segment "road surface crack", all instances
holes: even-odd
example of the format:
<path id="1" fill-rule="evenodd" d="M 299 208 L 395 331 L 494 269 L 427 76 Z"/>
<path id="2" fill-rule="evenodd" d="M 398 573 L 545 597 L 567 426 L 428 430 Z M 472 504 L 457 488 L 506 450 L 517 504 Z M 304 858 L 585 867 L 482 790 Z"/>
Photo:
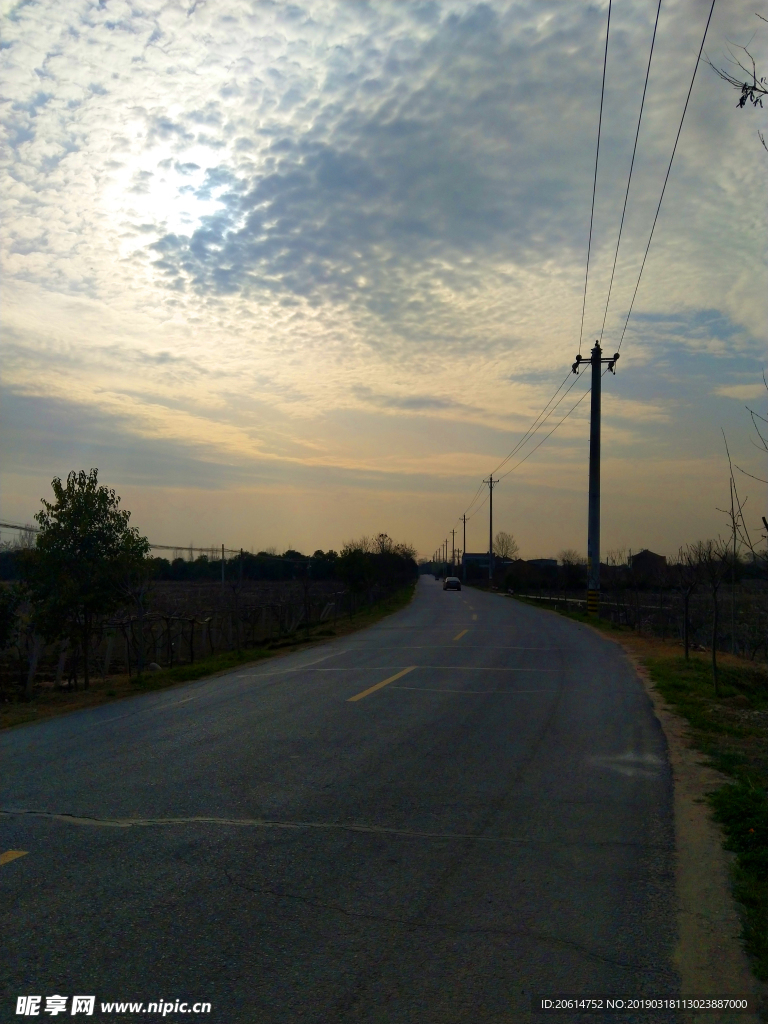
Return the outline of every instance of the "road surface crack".
<path id="1" fill-rule="evenodd" d="M 0 817 L 33 817 L 59 821 L 69 824 L 104 828 L 127 829 L 137 827 L 168 826 L 192 824 L 206 824 L 239 827 L 253 827 L 267 829 L 339 831 L 441 841 L 456 841 L 516 846 L 585 847 L 620 847 L 663 848 L 662 844 L 616 839 L 594 841 L 551 839 L 529 837 L 491 836 L 468 833 L 451 833 L 431 832 L 352 823 L 278 820 L 255 818 L 235 818 L 202 816 L 143 818 L 109 818 L 32 809 L 4 808 L 0 811 Z"/>
<path id="2" fill-rule="evenodd" d="M 526 937 L 543 944 L 572 949 L 595 961 L 630 970 L 642 970 L 644 966 L 628 961 L 620 960 L 604 955 L 574 941 L 524 927 L 465 926 L 448 922 L 429 922 L 415 918 L 354 910 L 337 903 L 332 903 L 315 898 L 268 887 L 250 885 L 234 876 L 227 868 L 213 866 L 234 886 L 255 895 L 293 901 L 320 910 L 325 910 L 353 918 L 395 925 L 414 931 L 429 931 L 445 935 L 482 935 L 504 937 Z"/>

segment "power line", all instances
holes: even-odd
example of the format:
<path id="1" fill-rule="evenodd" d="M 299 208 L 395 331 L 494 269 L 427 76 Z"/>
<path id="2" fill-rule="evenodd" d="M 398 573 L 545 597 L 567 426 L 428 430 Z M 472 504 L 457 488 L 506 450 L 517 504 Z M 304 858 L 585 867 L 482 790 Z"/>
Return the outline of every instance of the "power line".
<path id="1" fill-rule="evenodd" d="M 579 352 L 582 342 L 593 226 L 602 119 L 610 28 L 612 0 L 609 0 L 601 91 L 593 188 L 585 279 L 584 295 L 580 331 Z M 511 451 L 492 471 L 491 477 L 516 455 L 527 442 L 554 412 L 574 385 L 570 385 L 554 405 L 552 404 L 571 374 L 567 373 L 562 382 L 528 429 Z M 465 518 L 477 499 L 484 487 L 480 483 L 464 513 Z M 470 519 L 484 506 L 486 497 L 469 517 Z"/>
<path id="2" fill-rule="evenodd" d="M 589 270 L 596 189 L 601 133 L 601 129 L 605 84 L 612 0 L 609 0 L 606 36 L 601 91 L 599 118 L 596 151 L 590 222 L 583 302 L 580 331 L 579 346 L 579 353 L 581 352 Z"/>
<path id="3" fill-rule="evenodd" d="M 650 48 L 649 56 L 642 96 L 637 126 L 623 207 L 609 287 L 599 341 L 602 342 L 615 272 L 627 206 L 638 142 L 652 59 L 657 31 L 662 0 L 659 0 Z"/>
<path id="4" fill-rule="evenodd" d="M 591 388 L 585 391 L 577 401 L 562 418 L 538 443 L 526 456 L 505 473 L 501 475 L 500 480 L 509 475 L 530 457 L 559 427 L 573 412 L 583 400 L 590 392 Z"/>
<path id="5" fill-rule="evenodd" d="M 512 450 L 494 469 L 491 475 L 495 474 L 501 468 L 515 455 L 537 430 L 552 414 L 569 392 L 573 384 L 569 387 L 553 407 L 552 403 L 571 375 L 570 370 L 531 425 Z M 485 485 L 481 483 L 474 494 L 465 511 L 464 516 L 468 513 L 483 490 Z M 476 511 L 484 506 L 484 500 Z M 458 516 L 457 522 L 461 520 L 462 516 Z"/>
<path id="6" fill-rule="evenodd" d="M 477 514 L 481 511 L 488 499 L 487 493 L 485 497 L 480 504 L 471 515 L 467 516 L 467 521 L 469 521 Z"/>
<path id="7" fill-rule="evenodd" d="M 218 552 L 219 548 L 215 545 L 203 548 L 190 545 L 174 545 L 158 544 L 149 542 L 149 547 L 153 550 L 158 550 L 192 552 L 210 555 L 214 549 Z M 41 532 L 40 528 L 29 524 L 23 525 L 5 522 L 0 522 L 0 530 L 2 528 L 37 534 Z M 295 562 L 302 565 L 310 556 L 301 559 L 287 558 L 283 556 L 266 553 L 259 553 L 253 557 L 277 559 L 282 562 Z M 243 548 L 234 549 L 222 548 L 225 554 L 238 555 L 245 553 Z"/>
<path id="8" fill-rule="evenodd" d="M 498 464 L 492 472 L 495 473 L 509 461 L 554 411 L 568 392 L 569 388 L 566 391 L 550 410 L 550 406 L 561 390 L 571 375 L 569 372 L 541 411 L 526 432 L 520 439 L 509 454 Z"/>
<path id="9" fill-rule="evenodd" d="M 483 489 L 484 486 L 482 482 L 478 487 L 472 499 L 466 509 L 464 515 L 469 511 L 479 495 Z M 457 522 L 460 518 L 462 517 L 458 517 Z"/>
<path id="10" fill-rule="evenodd" d="M 637 126 L 611 276 L 601 332 L 602 340 L 612 290 L 631 183 L 655 42 L 660 14 L 661 0 L 657 8 Z M 652 239 L 691 95 L 696 73 L 703 49 L 716 0 L 712 0 L 709 14 L 666 175 L 630 307 L 618 347 L 620 349 L 634 303 Z M 611 4 L 609 0 L 597 141 L 591 212 L 579 346 L 579 354 L 582 345 L 592 237 L 602 118 L 610 27 Z M 514 456 L 553 413 L 575 384 L 571 385 L 552 407 L 553 402 L 567 380 L 567 376 L 524 435 L 509 454 L 496 468 L 495 473 Z M 590 387 L 558 422 L 523 458 L 499 478 L 504 479 L 526 461 L 559 427 L 567 419 L 590 392 Z M 488 499 L 487 494 L 478 507 L 466 518 L 470 519 L 480 511 Z M 481 483 L 467 508 L 468 513 L 483 488 Z"/>
<path id="11" fill-rule="evenodd" d="M 716 0 L 712 0 L 712 3 L 694 68 L 685 103 L 659 200 L 648 241 L 638 276 L 633 295 L 622 332 L 618 348 L 620 350 L 632 311 L 655 229 L 666 188 L 683 125 L 694 83 L 712 16 Z"/>
<path id="12" fill-rule="evenodd" d="M 538 443 L 534 448 L 517 463 L 505 473 L 501 475 L 500 480 L 504 479 L 513 472 L 529 458 L 562 424 L 575 410 L 591 391 L 589 387 L 580 397 L 577 401 L 560 420 Z M 471 515 L 467 516 L 467 522 L 481 511 L 488 499 L 488 493 L 484 499 Z"/>
<path id="13" fill-rule="evenodd" d="M 554 405 L 551 404 L 571 375 L 570 370 L 557 389 L 523 436 L 508 455 L 494 468 L 492 476 L 502 468 L 523 446 L 544 423 L 548 420 L 578 381 L 578 377 L 573 381 Z M 487 494 L 478 507 L 469 515 L 470 510 L 485 487 L 485 482 L 481 482 L 464 513 L 468 520 L 474 517 L 484 506 L 488 498 Z M 463 517 L 459 516 L 457 522 L 461 521 Z M 536 451 L 537 445 L 532 451 Z M 551 435 L 552 431 L 547 436 Z"/>

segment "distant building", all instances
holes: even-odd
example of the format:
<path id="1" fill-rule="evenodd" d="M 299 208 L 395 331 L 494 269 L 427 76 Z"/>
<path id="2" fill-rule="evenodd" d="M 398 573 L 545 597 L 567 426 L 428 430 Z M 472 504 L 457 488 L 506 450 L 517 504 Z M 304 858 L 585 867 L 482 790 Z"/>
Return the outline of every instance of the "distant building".
<path id="1" fill-rule="evenodd" d="M 665 568 L 667 564 L 666 556 L 657 554 L 647 549 L 644 549 L 630 557 L 629 562 L 630 567 L 637 572 L 644 574 L 650 574 Z"/>
<path id="2" fill-rule="evenodd" d="M 549 558 L 540 558 L 536 559 L 525 560 L 527 565 L 536 566 L 542 568 L 556 568 L 558 564 L 557 559 Z"/>
<path id="3" fill-rule="evenodd" d="M 465 552 L 462 557 L 462 564 L 470 567 L 484 568 L 487 572 L 489 561 L 489 556 L 487 551 L 482 553 L 472 552 Z"/>
<path id="4" fill-rule="evenodd" d="M 482 572 L 487 576 L 489 564 L 489 556 L 487 551 L 485 552 L 467 552 L 462 557 L 462 563 L 471 574 L 473 571 Z M 493 562 L 494 574 L 513 565 L 517 560 L 494 555 Z"/>

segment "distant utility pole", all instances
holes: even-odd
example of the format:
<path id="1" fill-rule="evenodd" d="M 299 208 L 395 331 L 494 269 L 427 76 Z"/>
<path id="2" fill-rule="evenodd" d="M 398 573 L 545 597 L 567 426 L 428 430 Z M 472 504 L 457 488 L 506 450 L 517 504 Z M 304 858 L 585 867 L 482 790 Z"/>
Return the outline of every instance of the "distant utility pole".
<path id="1" fill-rule="evenodd" d="M 452 529 L 452 555 L 451 566 L 452 574 L 455 570 L 455 559 L 456 555 L 455 542 L 455 529 Z"/>
<path id="2" fill-rule="evenodd" d="M 601 388 L 602 364 L 607 364 L 608 369 L 615 374 L 615 364 L 619 357 L 618 352 L 611 358 L 603 358 L 600 343 L 596 341 L 589 360 L 582 359 L 581 354 L 577 356 L 572 368 L 574 373 L 578 374 L 581 364 L 588 361 L 591 366 L 591 405 L 590 428 L 589 467 L 588 549 L 588 573 L 587 612 L 591 615 L 599 615 L 600 573 L 600 469 L 601 447 Z"/>
<path id="3" fill-rule="evenodd" d="M 494 480 L 491 474 L 488 480 L 482 482 L 488 484 L 489 490 L 490 505 L 489 512 L 489 580 L 493 579 L 493 505 L 492 500 L 493 488 L 500 480 Z"/>
<path id="4" fill-rule="evenodd" d="M 466 582 L 466 514 L 462 515 L 463 525 L 463 545 L 464 559 L 462 563 L 462 579 L 465 584 Z"/>
<path id="5" fill-rule="evenodd" d="M 223 543 L 221 549 L 221 582 L 223 587 L 225 581 L 225 548 Z"/>

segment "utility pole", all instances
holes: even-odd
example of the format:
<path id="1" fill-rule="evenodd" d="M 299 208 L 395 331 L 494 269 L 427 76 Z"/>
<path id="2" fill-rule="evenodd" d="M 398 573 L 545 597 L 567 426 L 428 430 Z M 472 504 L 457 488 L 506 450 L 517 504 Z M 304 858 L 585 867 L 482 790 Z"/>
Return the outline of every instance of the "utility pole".
<path id="1" fill-rule="evenodd" d="M 462 562 L 462 582 L 466 584 L 466 513 L 462 516 L 463 524 L 463 547 L 464 559 Z"/>
<path id="2" fill-rule="evenodd" d="M 588 546 L 588 572 L 587 611 L 589 615 L 599 615 L 600 574 L 600 469 L 601 447 L 601 390 L 602 364 L 607 364 L 608 370 L 615 374 L 615 364 L 619 357 L 618 352 L 611 358 L 603 358 L 601 346 L 596 341 L 589 360 L 584 359 L 578 354 L 572 368 L 573 373 L 578 374 L 581 364 L 588 361 L 591 366 L 591 403 L 590 426 L 589 467 Z"/>
<path id="3" fill-rule="evenodd" d="M 491 474 L 488 480 L 484 480 L 483 483 L 487 483 L 489 487 L 490 508 L 489 513 L 489 582 L 493 580 L 493 507 L 492 500 L 493 488 L 499 481 L 497 478 L 495 481 Z"/>
<path id="4" fill-rule="evenodd" d="M 455 559 L 456 555 L 455 542 L 455 529 L 452 529 L 452 555 L 451 566 L 452 574 L 455 570 Z"/>
<path id="5" fill-rule="evenodd" d="M 221 549 L 221 580 L 222 586 L 224 586 L 225 580 L 225 548 L 223 543 Z"/>

